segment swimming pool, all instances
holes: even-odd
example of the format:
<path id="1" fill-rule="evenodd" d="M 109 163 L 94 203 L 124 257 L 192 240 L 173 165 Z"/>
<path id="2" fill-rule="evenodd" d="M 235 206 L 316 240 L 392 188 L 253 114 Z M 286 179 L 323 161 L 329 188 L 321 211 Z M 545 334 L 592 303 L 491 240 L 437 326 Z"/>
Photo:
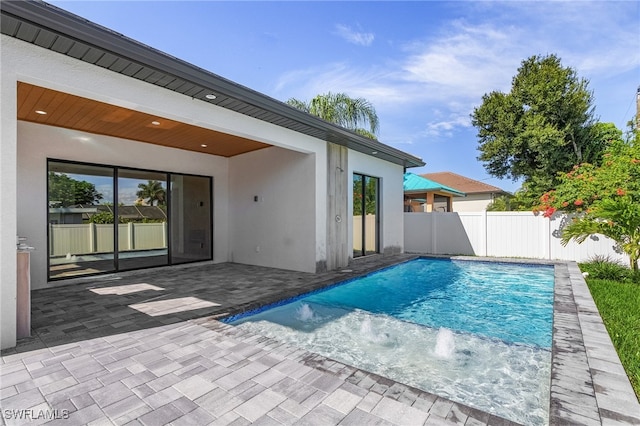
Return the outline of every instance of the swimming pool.
<path id="1" fill-rule="evenodd" d="M 254 314 L 231 317 L 227 322 L 250 331 L 286 342 L 357 367 L 521 423 L 545 424 L 548 416 L 553 305 L 553 267 L 440 259 L 418 259 L 321 291 L 310 294 Z"/>

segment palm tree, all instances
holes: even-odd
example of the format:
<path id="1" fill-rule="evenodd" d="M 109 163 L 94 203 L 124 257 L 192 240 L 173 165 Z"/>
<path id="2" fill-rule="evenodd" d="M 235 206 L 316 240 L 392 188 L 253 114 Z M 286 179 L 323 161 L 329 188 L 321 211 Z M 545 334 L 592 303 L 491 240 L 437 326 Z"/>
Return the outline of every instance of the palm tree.
<path id="1" fill-rule="evenodd" d="M 138 184 L 139 189 L 136 193 L 136 196 L 141 199 L 145 199 L 149 205 L 164 205 L 166 202 L 166 192 L 162 185 L 161 181 L 152 180 L 148 180 L 148 184 L 142 183 Z"/>
<path id="2" fill-rule="evenodd" d="M 321 94 L 314 97 L 310 102 L 302 101 L 292 98 L 287 101 L 287 104 L 296 108 L 353 131 L 361 135 L 375 140 L 379 124 L 378 117 L 372 104 L 364 98 L 352 98 L 343 93 L 333 93 L 329 92 L 326 94 Z M 368 130 L 361 127 L 368 125 Z"/>

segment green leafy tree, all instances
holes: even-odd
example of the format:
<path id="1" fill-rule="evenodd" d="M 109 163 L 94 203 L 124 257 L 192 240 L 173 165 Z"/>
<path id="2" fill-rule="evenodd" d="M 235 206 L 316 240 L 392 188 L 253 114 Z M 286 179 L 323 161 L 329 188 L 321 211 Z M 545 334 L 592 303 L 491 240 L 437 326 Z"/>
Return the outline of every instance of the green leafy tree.
<path id="1" fill-rule="evenodd" d="M 610 141 L 602 157 L 602 164 L 598 166 L 588 163 L 584 163 L 574 166 L 572 170 L 559 176 L 559 184 L 556 189 L 543 194 L 536 209 L 549 218 L 558 209 L 576 214 L 568 225 L 563 228 L 561 242 L 566 245 L 571 239 L 581 243 L 592 234 L 600 234 L 613 239 L 630 258 L 630 267 L 637 272 L 640 255 L 640 144 L 637 131 L 631 134 L 631 138 L 625 141 L 620 139 Z"/>
<path id="2" fill-rule="evenodd" d="M 353 214 L 357 216 L 363 215 L 362 214 L 363 202 L 363 198 L 362 181 L 358 179 L 353 179 Z"/>
<path id="3" fill-rule="evenodd" d="M 354 179 L 353 184 L 353 215 L 361 215 L 363 206 L 363 199 L 364 203 L 365 215 L 376 215 L 378 206 L 377 184 L 377 180 L 372 178 L 365 178 L 364 191 L 364 195 L 362 189 L 362 180 Z"/>
<path id="4" fill-rule="evenodd" d="M 370 178 L 365 183 L 365 197 L 364 195 L 365 203 L 365 213 L 368 215 L 372 215 L 377 213 L 378 196 L 377 193 L 377 180 Z"/>
<path id="5" fill-rule="evenodd" d="M 517 208 L 513 204 L 514 197 L 511 195 L 501 195 L 492 200 L 492 202 L 487 206 L 486 211 L 512 211 Z"/>
<path id="6" fill-rule="evenodd" d="M 135 193 L 138 198 L 146 200 L 147 204 L 152 206 L 155 205 L 166 205 L 166 192 L 162 185 L 162 182 L 154 180 L 148 180 L 147 184 L 143 183 L 138 184 L 139 190 Z"/>
<path id="7" fill-rule="evenodd" d="M 488 173 L 499 178 L 523 179 L 523 192 L 519 196 L 522 203 L 530 203 L 529 207 L 533 206 L 540 195 L 557 185 L 558 172 L 567 172 L 575 165 L 584 162 L 597 163 L 604 147 L 602 143 L 602 127 L 594 127 L 592 94 L 588 89 L 588 81 L 580 78 L 572 68 L 562 66 L 560 59 L 554 55 L 543 56 L 533 56 L 523 61 L 512 81 L 511 91 L 507 93 L 496 91 L 484 95 L 482 105 L 474 109 L 471 116 L 473 125 L 477 128 L 480 154 L 478 159 L 483 162 Z"/>
<path id="8" fill-rule="evenodd" d="M 81 204 L 86 205 L 93 205 L 98 203 L 104 196 L 96 190 L 95 185 L 89 182 L 76 180 L 63 173 L 49 172 L 48 177 L 48 184 L 49 202 L 57 206 L 64 207 Z"/>
<path id="9" fill-rule="evenodd" d="M 351 130 L 361 135 L 375 140 L 378 131 L 379 121 L 376 111 L 372 104 L 364 98 L 352 98 L 343 93 L 330 93 L 317 95 L 309 102 L 292 98 L 287 101 L 289 105 L 333 123 Z"/>
<path id="10" fill-rule="evenodd" d="M 591 143 L 588 149 L 590 150 L 585 157 L 586 158 L 585 162 L 589 162 L 597 166 L 601 166 L 603 159 L 603 155 L 608 146 L 613 142 L 623 140 L 623 134 L 621 130 L 616 127 L 613 123 L 596 122 L 591 128 Z M 627 140 L 632 140 L 632 133 L 629 133 Z"/>
<path id="11" fill-rule="evenodd" d="M 114 224 L 114 216 L 113 212 L 107 211 L 102 211 L 91 216 L 89 220 L 90 223 L 103 224 Z M 121 224 L 130 222 L 119 216 L 118 221 Z"/>

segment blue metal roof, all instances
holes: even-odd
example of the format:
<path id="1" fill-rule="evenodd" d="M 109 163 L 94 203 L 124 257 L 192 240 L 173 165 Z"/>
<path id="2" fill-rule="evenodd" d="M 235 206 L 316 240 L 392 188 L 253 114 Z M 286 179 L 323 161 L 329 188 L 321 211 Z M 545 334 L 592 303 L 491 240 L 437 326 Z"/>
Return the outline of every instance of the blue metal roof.
<path id="1" fill-rule="evenodd" d="M 405 192 L 438 192 L 436 191 L 448 193 L 454 196 L 466 196 L 466 194 L 464 193 L 439 183 L 412 173 L 405 173 L 403 187 Z"/>

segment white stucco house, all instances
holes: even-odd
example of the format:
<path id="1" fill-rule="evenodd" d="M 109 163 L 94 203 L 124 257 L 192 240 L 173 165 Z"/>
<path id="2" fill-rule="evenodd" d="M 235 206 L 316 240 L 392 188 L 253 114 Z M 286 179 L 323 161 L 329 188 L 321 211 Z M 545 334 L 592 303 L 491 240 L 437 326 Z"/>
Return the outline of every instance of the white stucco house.
<path id="1" fill-rule="evenodd" d="M 24 237 L 35 250 L 31 254 L 31 289 L 63 285 L 88 276 L 146 267 L 168 266 L 190 262 L 232 262 L 310 272 L 342 268 L 354 257 L 374 253 L 403 252 L 403 172 L 408 168 L 425 165 L 420 159 L 307 114 L 285 104 L 43 2 L 1 2 L 1 85 L 0 206 L 1 348 L 16 345 L 16 236 Z M 124 207 L 133 208 L 137 188 L 152 182 L 163 186 L 162 208 L 167 216 L 150 223 L 123 220 Z M 63 199 L 58 187 L 60 181 L 74 182 L 76 198 L 81 191 L 78 182 L 94 186 L 93 203 L 113 207 L 112 222 L 92 223 L 77 219 L 83 212 L 73 198 Z M 363 194 L 371 195 L 366 208 L 360 200 Z"/>

